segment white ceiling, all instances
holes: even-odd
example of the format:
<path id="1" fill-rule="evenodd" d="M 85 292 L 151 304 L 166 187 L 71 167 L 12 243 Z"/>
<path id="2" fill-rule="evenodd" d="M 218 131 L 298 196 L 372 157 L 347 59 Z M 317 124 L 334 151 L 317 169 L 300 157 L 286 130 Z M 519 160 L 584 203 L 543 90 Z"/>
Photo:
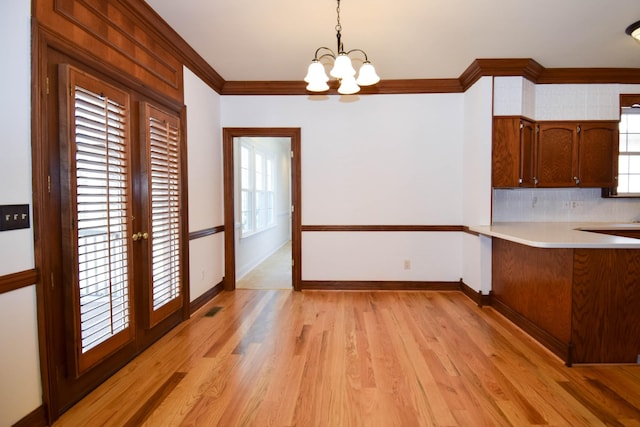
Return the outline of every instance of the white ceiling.
<path id="1" fill-rule="evenodd" d="M 341 0 L 342 41 L 346 50 L 357 48 L 365 50 L 382 79 L 458 78 L 475 59 L 496 58 L 532 58 L 546 68 L 640 68 L 640 45 L 623 32 L 628 25 L 640 19 L 640 0 Z M 326 46 L 335 50 L 336 0 L 146 0 L 226 81 L 294 81 L 303 79 L 316 48 Z"/>

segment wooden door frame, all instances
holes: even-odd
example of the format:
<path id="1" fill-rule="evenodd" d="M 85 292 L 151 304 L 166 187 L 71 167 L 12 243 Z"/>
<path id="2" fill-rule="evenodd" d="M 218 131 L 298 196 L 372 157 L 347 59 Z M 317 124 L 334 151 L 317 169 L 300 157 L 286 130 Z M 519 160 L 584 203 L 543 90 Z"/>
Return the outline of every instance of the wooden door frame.
<path id="1" fill-rule="evenodd" d="M 59 124 L 58 109 L 51 109 L 51 103 L 58 104 L 57 89 L 49 89 L 49 77 L 58 75 L 52 72 L 58 63 L 51 60 L 51 51 L 67 58 L 67 62 L 90 74 L 135 94 L 136 103 L 144 99 L 181 116 L 181 183 L 182 187 L 181 204 L 183 209 L 181 237 L 181 249 L 183 256 L 182 274 L 183 306 L 157 333 L 150 333 L 144 337 L 144 346 L 137 342 L 131 346 L 139 346 L 135 353 L 147 348 L 181 321 L 189 318 L 188 223 L 188 204 L 186 134 L 186 109 L 183 104 L 141 84 L 124 74 L 116 72 L 101 62 L 87 56 L 65 41 L 34 26 L 32 37 L 32 55 L 31 134 L 33 205 L 34 260 L 38 275 L 36 294 L 40 371 L 44 415 L 49 423 L 53 423 L 67 408 L 68 403 L 62 403 L 57 386 L 58 371 L 53 332 L 58 321 L 54 314 L 54 306 L 59 298 L 55 294 L 63 286 L 59 276 L 61 267 L 49 254 L 59 250 L 54 229 L 59 229 L 52 220 L 52 206 L 57 206 L 53 200 L 59 196 L 59 168 L 50 166 L 50 157 L 57 152 L 58 132 L 49 133 Z M 93 378 L 102 377 L 97 382 L 101 383 L 132 359 L 115 356 L 106 357 L 111 365 Z M 131 122 L 137 121 L 136 109 L 132 108 Z M 58 88 L 58 78 L 51 80 L 51 86 Z M 86 386 L 87 392 L 92 390 L 95 386 Z"/>
<path id="2" fill-rule="evenodd" d="M 233 142 L 235 137 L 288 137 L 291 141 L 291 202 L 293 210 L 291 217 L 292 263 L 292 286 L 295 291 L 300 291 L 301 287 L 301 155 L 301 128 L 223 128 L 223 160 L 224 182 L 224 224 L 225 236 L 224 240 L 225 268 L 224 286 L 225 290 L 232 291 L 236 288 L 235 255 L 235 226 L 234 155 Z"/>

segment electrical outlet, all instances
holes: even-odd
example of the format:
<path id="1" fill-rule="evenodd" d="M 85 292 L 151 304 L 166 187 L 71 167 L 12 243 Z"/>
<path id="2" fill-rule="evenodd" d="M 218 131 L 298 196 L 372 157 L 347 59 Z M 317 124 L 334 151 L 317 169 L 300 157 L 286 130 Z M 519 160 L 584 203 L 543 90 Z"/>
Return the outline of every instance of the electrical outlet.
<path id="1" fill-rule="evenodd" d="M 30 227 L 29 208 L 29 204 L 24 205 L 0 205 L 0 231 L 4 231 L 28 228 Z"/>
<path id="2" fill-rule="evenodd" d="M 404 270 L 410 270 L 411 268 L 411 261 L 409 260 L 404 260 Z"/>
<path id="3" fill-rule="evenodd" d="M 581 208 L 583 207 L 583 201 L 571 201 L 571 207 L 572 209 Z"/>

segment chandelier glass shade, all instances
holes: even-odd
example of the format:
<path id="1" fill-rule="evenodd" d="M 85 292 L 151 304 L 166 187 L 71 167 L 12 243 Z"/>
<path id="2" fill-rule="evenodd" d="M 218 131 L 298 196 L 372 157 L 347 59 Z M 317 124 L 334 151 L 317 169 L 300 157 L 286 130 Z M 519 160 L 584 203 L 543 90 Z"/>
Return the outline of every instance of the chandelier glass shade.
<path id="1" fill-rule="evenodd" d="M 330 89 L 328 83 L 330 79 L 326 72 L 324 65 L 321 61 L 328 58 L 328 62 L 333 61 L 333 66 L 328 74 L 340 82 L 338 93 L 343 94 L 354 94 L 360 91 L 360 86 L 369 86 L 378 83 L 380 79 L 376 72 L 374 67 L 368 59 L 367 55 L 362 49 L 353 49 L 345 52 L 341 39 L 340 6 L 340 0 L 337 0 L 337 23 L 336 28 L 337 46 L 337 56 L 334 51 L 327 47 L 321 47 L 316 50 L 314 58 L 308 68 L 308 72 L 304 80 L 307 84 L 306 89 L 312 92 L 323 92 Z M 354 69 L 350 55 L 353 54 L 361 54 L 364 58 L 356 79 L 356 70 Z"/>
<path id="2" fill-rule="evenodd" d="M 625 31 L 628 35 L 632 37 L 638 42 L 640 42 L 640 21 L 638 21 L 628 26 Z"/>

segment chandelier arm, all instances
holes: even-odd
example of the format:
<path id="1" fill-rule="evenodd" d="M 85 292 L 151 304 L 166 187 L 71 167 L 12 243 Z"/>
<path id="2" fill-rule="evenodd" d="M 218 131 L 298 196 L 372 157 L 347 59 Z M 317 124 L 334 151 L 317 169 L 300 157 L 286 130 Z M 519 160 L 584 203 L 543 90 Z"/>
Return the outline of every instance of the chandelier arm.
<path id="1" fill-rule="evenodd" d="M 367 61 L 368 63 L 368 58 L 366 52 L 361 49 L 352 49 L 345 53 L 348 55 L 349 55 L 353 52 L 359 52 L 363 54 L 366 62 Z"/>
<path id="2" fill-rule="evenodd" d="M 315 52 L 314 59 L 317 60 L 321 59 L 325 57 L 331 57 L 335 59 L 336 57 L 335 53 L 329 48 L 327 47 L 319 47 Z M 325 53 L 320 56 L 318 56 L 318 55 L 322 49 L 329 51 L 327 52 L 329 53 Z"/>

